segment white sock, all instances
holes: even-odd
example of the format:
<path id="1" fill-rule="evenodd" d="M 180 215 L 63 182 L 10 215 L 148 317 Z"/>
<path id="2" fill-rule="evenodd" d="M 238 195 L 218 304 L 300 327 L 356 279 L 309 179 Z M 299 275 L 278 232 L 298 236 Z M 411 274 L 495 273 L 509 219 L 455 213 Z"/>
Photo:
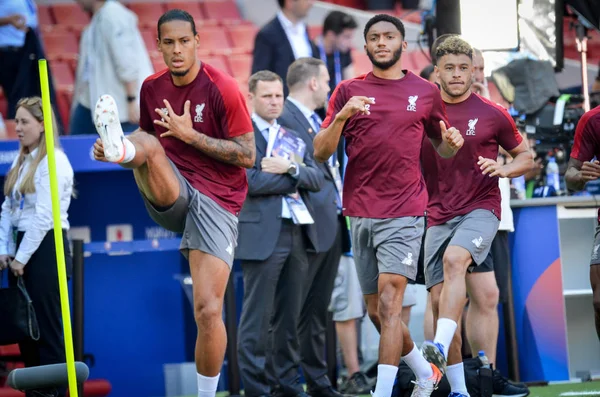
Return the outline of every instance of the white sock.
<path id="1" fill-rule="evenodd" d="M 126 137 L 123 139 L 124 147 L 124 157 L 123 161 L 120 162 L 123 163 L 127 163 L 131 161 L 135 158 L 136 151 L 135 147 L 131 141 L 127 138 Z"/>
<path id="2" fill-rule="evenodd" d="M 373 397 L 390 397 L 392 393 L 398 369 L 397 366 L 382 364 L 378 365 L 377 379 L 375 391 L 373 394 Z"/>
<path id="3" fill-rule="evenodd" d="M 447 366 L 446 371 L 446 375 L 448 379 L 451 388 L 451 392 L 460 393 L 468 397 L 470 396 L 467 390 L 463 363 L 462 363 Z"/>
<path id="4" fill-rule="evenodd" d="M 215 397 L 218 385 L 220 374 L 214 377 L 208 377 L 198 374 L 198 397 Z"/>
<path id="5" fill-rule="evenodd" d="M 448 354 L 448 350 L 453 338 L 457 328 L 457 323 L 449 318 L 441 318 L 437 320 L 437 328 L 435 337 L 433 342 L 438 343 L 442 345 L 444 350 L 443 353 L 447 359 Z"/>
<path id="6" fill-rule="evenodd" d="M 413 372 L 416 376 L 416 380 L 422 380 L 430 378 L 434 374 L 430 364 L 424 357 L 415 344 L 410 353 L 402 357 L 402 358 Z"/>

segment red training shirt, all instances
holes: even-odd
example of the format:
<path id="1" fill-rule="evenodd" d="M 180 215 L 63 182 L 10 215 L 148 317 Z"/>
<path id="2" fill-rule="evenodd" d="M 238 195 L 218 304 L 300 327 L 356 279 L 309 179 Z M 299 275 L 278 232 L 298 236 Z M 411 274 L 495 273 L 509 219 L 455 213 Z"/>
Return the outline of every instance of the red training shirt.
<path id="1" fill-rule="evenodd" d="M 443 224 L 455 217 L 467 214 L 476 209 L 485 209 L 491 211 L 500 219 L 501 215 L 501 198 L 498 177 L 483 175 L 478 163 L 480 157 L 497 160 L 499 145 L 508 151 L 515 149 L 523 140 L 513 120 L 504 108 L 476 94 L 472 93 L 465 101 L 455 104 L 445 103 L 451 125 L 459 130 L 464 139 L 464 144 L 454 157 L 447 159 L 441 158 L 436 152 L 430 142 L 423 142 L 422 165 L 429 195 L 429 201 L 427 209 L 427 227 Z"/>
<path id="2" fill-rule="evenodd" d="M 164 148 L 167 156 L 175 165 L 185 179 L 197 190 L 212 199 L 223 208 L 237 216 L 246 197 L 248 188 L 245 168 L 225 163 L 215 159 L 174 137 L 161 138 L 160 135 L 167 130 L 154 124 L 153 120 L 161 118 L 154 110 L 166 108 L 162 100 L 167 99 L 175 113 L 179 115 L 183 114 L 185 101 L 191 100 L 190 111 L 194 129 L 210 137 L 225 140 L 254 131 L 244 98 L 238 88 L 237 82 L 233 78 L 213 67 L 202 62 L 198 75 L 190 84 L 183 86 L 174 85 L 169 71 L 165 70 L 148 77 L 142 85 L 140 96 L 140 126 L 144 131 L 155 134 Z"/>
<path id="3" fill-rule="evenodd" d="M 405 76 L 397 80 L 380 79 L 371 73 L 341 82 L 331 96 L 326 118 L 322 125 L 323 129 L 328 127 L 338 113 L 352 96 L 363 96 L 375 98 L 375 104 L 370 104 L 370 115 L 357 114 L 347 120 L 343 130 L 348 160 L 344 181 L 344 215 L 369 218 L 395 218 L 407 216 L 423 216 L 427 202 L 427 193 L 420 166 L 420 154 L 424 135 L 441 140 L 439 121 L 444 120 L 449 128 L 443 102 L 436 86 L 408 71 L 404 71 Z"/>
<path id="4" fill-rule="evenodd" d="M 584 114 L 578 122 L 575 134 L 574 141 L 570 156 L 572 158 L 583 162 L 590 161 L 595 157 L 600 160 L 600 106 L 597 106 Z M 600 210 L 599 208 L 598 219 L 600 222 Z"/>

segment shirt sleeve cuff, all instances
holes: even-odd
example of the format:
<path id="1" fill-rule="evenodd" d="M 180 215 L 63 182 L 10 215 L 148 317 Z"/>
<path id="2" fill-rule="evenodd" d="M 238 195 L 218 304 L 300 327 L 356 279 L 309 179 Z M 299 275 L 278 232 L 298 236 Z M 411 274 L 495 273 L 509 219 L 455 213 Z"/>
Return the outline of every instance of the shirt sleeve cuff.
<path id="1" fill-rule="evenodd" d="M 25 253 L 21 250 L 19 250 L 16 255 L 15 258 L 17 261 L 25 265 L 27 264 L 31 257 L 31 254 Z"/>

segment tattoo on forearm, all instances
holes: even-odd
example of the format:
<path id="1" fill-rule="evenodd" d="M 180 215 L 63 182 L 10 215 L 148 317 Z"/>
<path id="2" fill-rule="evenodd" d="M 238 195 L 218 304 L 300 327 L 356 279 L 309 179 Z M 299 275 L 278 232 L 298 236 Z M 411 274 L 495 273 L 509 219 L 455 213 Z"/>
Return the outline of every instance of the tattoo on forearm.
<path id="1" fill-rule="evenodd" d="M 253 131 L 229 140 L 212 138 L 200 133 L 196 135 L 196 139 L 190 144 L 195 148 L 213 158 L 221 161 L 230 164 L 247 168 L 251 168 L 254 164 L 255 158 L 255 144 Z"/>

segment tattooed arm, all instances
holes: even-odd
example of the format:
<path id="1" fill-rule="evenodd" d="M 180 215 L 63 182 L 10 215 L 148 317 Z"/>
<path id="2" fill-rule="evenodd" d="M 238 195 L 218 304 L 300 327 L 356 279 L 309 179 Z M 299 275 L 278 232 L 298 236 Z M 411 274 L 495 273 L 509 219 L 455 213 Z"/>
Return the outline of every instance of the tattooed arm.
<path id="1" fill-rule="evenodd" d="M 256 152 L 255 147 L 254 132 L 249 132 L 231 139 L 230 140 L 213 138 L 201 133 L 197 132 L 195 139 L 189 143 L 190 145 L 209 156 L 217 160 L 230 164 L 246 168 L 252 168 L 254 165 Z"/>

